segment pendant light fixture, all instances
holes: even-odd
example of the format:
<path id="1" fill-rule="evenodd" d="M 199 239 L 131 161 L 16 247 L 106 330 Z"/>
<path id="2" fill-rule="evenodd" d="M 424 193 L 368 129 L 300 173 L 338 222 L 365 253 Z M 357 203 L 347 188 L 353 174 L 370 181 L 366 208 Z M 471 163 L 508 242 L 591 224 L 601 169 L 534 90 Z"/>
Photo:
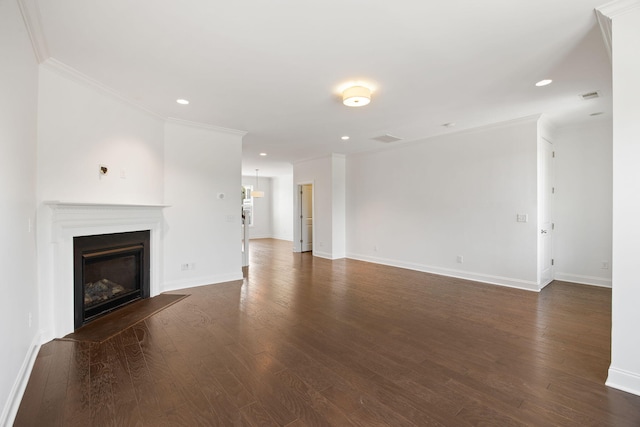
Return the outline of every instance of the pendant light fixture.
<path id="1" fill-rule="evenodd" d="M 264 197 L 264 192 L 258 190 L 258 173 L 259 169 L 256 169 L 256 186 L 254 190 L 252 191 L 251 192 L 251 197 L 256 198 L 260 198 Z"/>

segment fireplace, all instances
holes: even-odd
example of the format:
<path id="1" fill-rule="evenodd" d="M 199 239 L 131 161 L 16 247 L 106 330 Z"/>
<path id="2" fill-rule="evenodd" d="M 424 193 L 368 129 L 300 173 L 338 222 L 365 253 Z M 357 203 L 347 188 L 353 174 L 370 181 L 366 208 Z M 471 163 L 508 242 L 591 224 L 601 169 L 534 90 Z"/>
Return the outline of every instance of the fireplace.
<path id="1" fill-rule="evenodd" d="M 75 329 L 101 316 L 136 300 L 149 297 L 150 291 L 150 230 L 140 231 L 73 237 L 74 266 L 74 325 Z"/>

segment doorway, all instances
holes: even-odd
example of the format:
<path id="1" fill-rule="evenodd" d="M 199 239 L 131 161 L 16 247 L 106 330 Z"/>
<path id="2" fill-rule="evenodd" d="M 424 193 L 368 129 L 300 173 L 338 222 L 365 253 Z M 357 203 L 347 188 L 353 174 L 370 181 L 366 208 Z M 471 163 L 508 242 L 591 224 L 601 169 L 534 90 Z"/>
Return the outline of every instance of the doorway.
<path id="1" fill-rule="evenodd" d="M 298 186 L 300 198 L 299 196 L 300 204 L 299 208 L 300 228 L 300 244 L 301 252 L 308 252 L 313 250 L 313 184 L 303 184 Z"/>

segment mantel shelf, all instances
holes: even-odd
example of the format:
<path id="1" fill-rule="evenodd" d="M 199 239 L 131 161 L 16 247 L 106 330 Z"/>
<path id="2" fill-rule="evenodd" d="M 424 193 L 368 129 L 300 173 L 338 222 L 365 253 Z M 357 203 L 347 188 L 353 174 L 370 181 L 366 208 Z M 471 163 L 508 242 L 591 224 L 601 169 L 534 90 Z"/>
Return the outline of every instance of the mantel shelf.
<path id="1" fill-rule="evenodd" d="M 74 202 L 58 201 L 45 201 L 44 204 L 53 207 L 76 207 L 117 208 L 121 207 L 124 208 L 156 208 L 160 209 L 170 207 L 172 205 L 151 204 L 129 204 L 107 203 Z"/>

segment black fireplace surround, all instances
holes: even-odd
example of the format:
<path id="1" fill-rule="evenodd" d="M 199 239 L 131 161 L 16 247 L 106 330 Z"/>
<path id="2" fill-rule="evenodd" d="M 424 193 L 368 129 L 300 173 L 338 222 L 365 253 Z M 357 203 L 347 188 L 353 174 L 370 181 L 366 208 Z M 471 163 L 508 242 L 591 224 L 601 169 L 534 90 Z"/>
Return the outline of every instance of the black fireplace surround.
<path id="1" fill-rule="evenodd" d="M 150 271 L 150 230 L 130 232 L 74 237 L 74 325 L 75 329 L 105 314 L 136 300 L 149 297 L 150 291 L 149 281 Z"/>

